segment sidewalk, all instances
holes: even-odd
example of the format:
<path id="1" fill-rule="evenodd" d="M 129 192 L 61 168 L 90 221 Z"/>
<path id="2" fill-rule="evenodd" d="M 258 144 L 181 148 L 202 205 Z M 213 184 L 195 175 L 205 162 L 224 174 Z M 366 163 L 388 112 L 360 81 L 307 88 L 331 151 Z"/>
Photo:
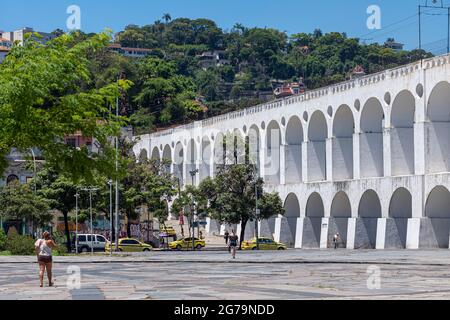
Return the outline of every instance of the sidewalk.
<path id="1" fill-rule="evenodd" d="M 148 253 L 122 253 L 111 257 L 107 254 L 70 256 L 54 257 L 54 262 L 64 264 L 82 264 L 119 263 L 200 263 L 208 264 L 219 263 L 271 264 L 352 264 L 357 265 L 366 264 L 399 265 L 450 266 L 450 255 L 448 250 L 432 250 L 428 251 L 386 250 L 379 251 L 371 250 L 364 251 L 342 250 L 289 250 L 281 252 L 275 251 L 239 251 L 236 260 L 230 260 L 229 253 L 224 251 L 170 252 L 155 251 Z M 32 256 L 12 256 L 8 257 L 2 256 L 0 260 L 0 264 L 23 264 L 36 263 L 36 258 Z"/>

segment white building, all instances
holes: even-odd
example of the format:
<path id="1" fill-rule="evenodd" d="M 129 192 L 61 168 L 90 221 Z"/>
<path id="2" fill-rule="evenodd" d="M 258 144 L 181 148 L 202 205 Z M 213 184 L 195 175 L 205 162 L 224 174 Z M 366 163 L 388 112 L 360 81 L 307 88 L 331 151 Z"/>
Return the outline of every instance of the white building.
<path id="1" fill-rule="evenodd" d="M 33 28 L 27 27 L 21 29 L 13 31 L 8 32 L 0 31 L 0 37 L 8 40 L 15 44 L 16 40 L 20 45 L 23 45 L 23 42 L 25 38 L 25 35 L 29 33 L 35 33 L 39 34 L 39 37 L 34 37 L 35 40 L 39 42 L 44 44 L 49 41 L 53 39 L 55 37 L 54 35 L 50 33 L 40 32 L 34 31 Z"/>
<path id="2" fill-rule="evenodd" d="M 195 168 L 200 169 L 195 184 L 205 177 L 214 175 L 217 160 L 223 158 L 222 136 L 229 133 L 248 138 L 251 154 L 258 164 L 260 174 L 265 178 L 267 191 L 278 191 L 285 204 L 286 214 L 260 223 L 261 235 L 271 236 L 296 248 L 328 248 L 332 237 L 338 231 L 348 248 L 449 248 L 450 224 L 450 56 L 441 56 L 341 83 L 277 101 L 153 134 L 138 137 L 135 154 L 147 154 L 153 158 L 171 160 L 170 170 L 185 183 L 190 183 L 189 171 Z M 220 228 L 211 220 L 209 231 Z M 248 230 L 247 237 L 252 236 L 252 230 Z"/>

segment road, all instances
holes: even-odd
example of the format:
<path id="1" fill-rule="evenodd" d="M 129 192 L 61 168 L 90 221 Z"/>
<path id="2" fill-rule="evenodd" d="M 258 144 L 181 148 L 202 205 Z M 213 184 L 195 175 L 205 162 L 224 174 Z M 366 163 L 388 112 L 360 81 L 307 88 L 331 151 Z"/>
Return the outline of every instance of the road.
<path id="1" fill-rule="evenodd" d="M 239 253 L 236 262 L 225 252 L 179 253 L 156 252 L 109 258 L 109 256 L 55 257 L 55 288 L 38 288 L 37 267 L 33 257 L 0 257 L 0 300 L 45 299 L 65 300 L 144 299 L 192 299 L 196 300 L 219 299 L 233 300 L 252 299 L 450 299 L 450 255 L 447 250 L 425 251 L 313 251 L 291 250 L 284 252 L 253 252 Z M 74 267 L 81 269 L 80 289 L 67 287 L 68 269 Z"/>

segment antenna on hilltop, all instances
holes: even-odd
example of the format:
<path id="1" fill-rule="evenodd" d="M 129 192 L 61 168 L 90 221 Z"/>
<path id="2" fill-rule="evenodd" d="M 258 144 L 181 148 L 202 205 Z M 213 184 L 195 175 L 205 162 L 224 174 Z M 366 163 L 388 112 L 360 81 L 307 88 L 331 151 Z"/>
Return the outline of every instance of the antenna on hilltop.
<path id="1" fill-rule="evenodd" d="M 419 49 L 422 49 L 422 15 L 430 15 L 429 13 L 426 13 L 431 10 L 426 10 L 426 11 L 423 9 L 439 9 L 444 10 L 448 13 L 446 13 L 448 19 L 447 34 L 447 54 L 450 53 L 450 6 L 444 6 L 443 0 L 426 0 L 424 6 L 420 5 L 418 6 L 419 24 Z M 436 14 L 431 14 L 431 15 L 435 15 Z"/>

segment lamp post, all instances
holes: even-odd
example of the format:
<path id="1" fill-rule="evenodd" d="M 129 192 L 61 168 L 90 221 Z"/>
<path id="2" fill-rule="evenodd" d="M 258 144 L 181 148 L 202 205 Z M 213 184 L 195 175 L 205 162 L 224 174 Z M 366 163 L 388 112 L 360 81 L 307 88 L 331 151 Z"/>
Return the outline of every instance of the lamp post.
<path id="1" fill-rule="evenodd" d="M 113 190 L 112 192 L 113 185 L 113 181 L 109 179 L 108 184 L 110 188 L 110 209 L 109 213 L 110 223 L 110 231 L 109 235 L 110 247 L 110 256 L 112 255 L 112 251 L 113 233 Z"/>
<path id="2" fill-rule="evenodd" d="M 93 246 L 94 242 L 93 237 L 94 237 L 93 228 L 93 216 L 92 199 L 92 195 L 94 191 L 98 191 L 100 189 L 96 188 L 92 188 L 85 188 L 81 190 L 89 192 L 90 210 L 90 228 L 91 246 L 91 253 L 93 256 L 94 252 L 94 248 Z"/>
<path id="3" fill-rule="evenodd" d="M 75 247 L 76 254 L 78 254 L 78 217 L 79 209 L 78 204 L 79 198 L 80 196 L 78 192 L 75 194 L 76 202 L 76 224 Z"/>
<path id="4" fill-rule="evenodd" d="M 255 166 L 255 229 L 256 247 L 258 251 L 260 249 L 259 242 L 259 235 L 258 224 L 260 215 L 260 211 L 258 207 L 258 168 L 256 163 Z"/>
<path id="5" fill-rule="evenodd" d="M 195 212 L 195 205 L 193 202 L 192 209 L 192 214 L 192 246 L 194 252 L 195 250 L 195 240 L 194 242 L 195 234 L 195 226 L 194 222 Z M 190 173 L 192 180 L 192 186 L 194 186 L 194 180 L 195 176 L 199 173 L 199 170 L 197 169 L 190 171 Z"/>

